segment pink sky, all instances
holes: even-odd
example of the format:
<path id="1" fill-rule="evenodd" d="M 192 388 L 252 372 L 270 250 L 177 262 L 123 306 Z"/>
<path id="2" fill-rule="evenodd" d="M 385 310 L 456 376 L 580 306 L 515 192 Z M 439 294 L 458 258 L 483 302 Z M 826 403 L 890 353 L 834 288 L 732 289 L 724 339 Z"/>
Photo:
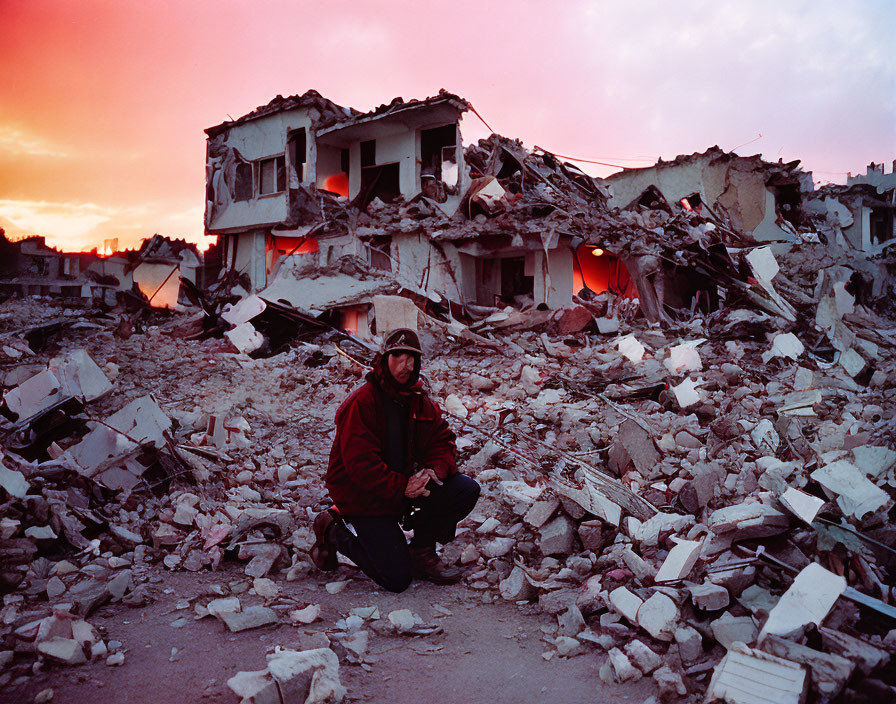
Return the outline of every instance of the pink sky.
<path id="1" fill-rule="evenodd" d="M 338 103 L 368 110 L 394 97 L 428 97 L 443 87 L 468 98 L 497 132 L 563 154 L 638 167 L 717 144 L 728 150 L 763 135 L 737 153 L 761 153 L 768 159 L 801 159 L 817 180 L 844 181 L 846 171 L 862 172 L 870 161 L 890 163 L 896 155 L 896 59 L 890 42 L 896 31 L 896 10 L 890 2 L 559 2 L 363 2 L 133 2 L 129 0 L 0 0 L 0 225 L 10 233 L 35 232 L 66 249 L 90 248 L 113 236 L 126 246 L 154 233 L 202 241 L 205 128 L 243 114 L 279 95 L 296 94 L 313 87 Z M 465 142 L 488 134 L 475 117 L 464 120 Z M 598 176 L 613 170 L 589 169 Z"/>

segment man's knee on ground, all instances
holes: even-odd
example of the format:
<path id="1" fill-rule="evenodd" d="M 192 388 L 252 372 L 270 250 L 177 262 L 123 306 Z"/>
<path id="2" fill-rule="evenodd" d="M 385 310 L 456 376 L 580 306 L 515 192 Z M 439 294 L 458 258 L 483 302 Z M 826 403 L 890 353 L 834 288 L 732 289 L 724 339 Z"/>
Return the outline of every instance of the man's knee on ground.
<path id="1" fill-rule="evenodd" d="M 457 474 L 452 477 L 456 500 L 463 505 L 474 506 L 479 497 L 481 492 L 481 486 L 473 479 L 465 475 Z"/>
<path id="2" fill-rule="evenodd" d="M 412 577 L 410 570 L 409 572 L 393 575 L 382 576 L 375 580 L 380 586 L 389 591 L 395 593 L 400 593 L 406 590 L 411 585 Z"/>

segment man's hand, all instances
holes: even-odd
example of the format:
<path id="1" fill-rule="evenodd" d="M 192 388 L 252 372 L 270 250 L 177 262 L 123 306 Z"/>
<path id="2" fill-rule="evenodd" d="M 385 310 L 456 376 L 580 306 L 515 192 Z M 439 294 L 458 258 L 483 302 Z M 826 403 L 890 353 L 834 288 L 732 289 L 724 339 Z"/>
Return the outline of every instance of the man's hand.
<path id="1" fill-rule="evenodd" d="M 416 498 L 422 496 L 428 496 L 430 492 L 425 488 L 430 480 L 441 486 L 442 482 L 433 468 L 424 468 L 410 477 L 405 492 L 405 496 L 409 498 Z"/>

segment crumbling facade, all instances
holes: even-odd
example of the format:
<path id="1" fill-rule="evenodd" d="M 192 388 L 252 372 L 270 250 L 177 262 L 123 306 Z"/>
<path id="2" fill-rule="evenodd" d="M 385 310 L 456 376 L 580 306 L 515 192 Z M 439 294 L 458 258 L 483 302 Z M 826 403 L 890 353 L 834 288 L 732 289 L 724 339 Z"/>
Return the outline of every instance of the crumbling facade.
<path id="1" fill-rule="evenodd" d="M 0 291 L 10 295 L 43 295 L 101 301 L 108 305 L 116 305 L 119 296 L 132 294 L 135 302 L 144 301 L 149 305 L 160 308 L 175 308 L 182 304 L 182 282 L 195 286 L 205 286 L 206 280 L 204 259 L 195 244 L 156 235 L 143 241 L 139 249 L 116 251 L 117 240 L 108 240 L 102 254 L 95 249 L 89 252 L 66 252 L 45 246 L 45 238 L 34 236 L 15 242 L 8 241 L 0 229 Z"/>
<path id="2" fill-rule="evenodd" d="M 767 163 L 757 156 L 743 157 L 725 152 L 716 146 L 702 153 L 680 156 L 669 162 L 661 161 L 651 167 L 623 170 L 604 179 L 611 192 L 609 206 L 623 208 L 642 199 L 647 204 L 659 193 L 669 203 L 699 210 L 704 207 L 735 229 L 748 233 L 758 242 L 797 241 L 796 230 L 803 222 L 800 206 L 804 195 L 813 190 L 811 173 L 799 170 L 799 161 L 787 163 Z"/>
<path id="3" fill-rule="evenodd" d="M 374 332 L 372 295 L 397 290 L 424 298 L 466 320 L 489 315 L 507 307 L 561 309 L 605 291 L 617 301 L 636 298 L 649 321 L 668 321 L 675 311 L 714 310 L 740 285 L 744 263 L 730 253 L 744 254 L 761 243 L 773 244 L 776 252 L 803 241 L 814 242 L 830 225 L 818 221 L 810 174 L 799 169 L 799 162 L 770 163 L 713 148 L 644 169 L 627 169 L 606 179 L 596 179 L 542 149 L 528 150 L 518 141 L 495 135 L 463 149 L 458 119 L 473 106 L 445 90 L 425 100 L 395 100 L 368 113 L 343 108 L 310 91 L 301 96 L 279 97 L 241 118 L 208 129 L 206 228 L 221 239 L 225 267 L 246 292 L 257 292 L 262 304 L 285 305 L 316 317 L 329 310 L 329 322 L 355 333 Z M 878 222 L 881 209 L 867 202 L 858 222 Z M 849 241 L 872 237 L 846 230 Z"/>
<path id="4" fill-rule="evenodd" d="M 235 273 L 248 275 L 249 287 L 267 301 L 290 301 L 284 293 L 298 281 L 318 277 L 344 257 L 352 257 L 374 276 L 386 276 L 409 291 L 435 300 L 480 307 L 542 305 L 552 308 L 568 307 L 587 275 L 628 284 L 611 254 L 605 267 L 590 259 L 581 267 L 572 244 L 577 234 L 560 230 L 549 218 L 558 187 L 549 185 L 548 175 L 559 170 L 554 161 L 536 160 L 517 142 L 497 137 L 464 150 L 459 129 L 459 117 L 471 107 L 461 97 L 442 91 L 436 97 L 405 102 L 398 99 L 367 114 L 339 107 L 311 91 L 301 96 L 278 98 L 242 118 L 208 129 L 206 225 L 209 233 L 223 238 L 226 265 Z M 576 169 L 575 177 L 587 197 L 604 198 L 596 182 Z M 342 318 L 363 315 L 370 305 L 348 306 L 341 301 Z M 281 269 L 284 256 L 291 260 Z"/>
<path id="5" fill-rule="evenodd" d="M 886 174 L 883 164 L 869 164 L 866 175 L 850 176 L 845 186 L 834 185 L 824 186 L 813 194 L 806 207 L 807 211 L 823 226 L 840 234 L 851 247 L 873 254 L 881 253 L 893 244 L 896 219 L 896 161 L 892 171 Z"/>

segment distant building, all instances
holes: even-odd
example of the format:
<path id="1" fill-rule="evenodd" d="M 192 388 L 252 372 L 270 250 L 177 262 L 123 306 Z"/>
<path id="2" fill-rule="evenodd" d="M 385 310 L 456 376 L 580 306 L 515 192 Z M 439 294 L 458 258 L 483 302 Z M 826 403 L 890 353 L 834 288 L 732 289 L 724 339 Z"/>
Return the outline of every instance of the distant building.
<path id="1" fill-rule="evenodd" d="M 818 189 L 813 195 L 806 210 L 830 226 L 838 228 L 847 242 L 857 249 L 873 253 L 893 245 L 896 228 L 896 160 L 892 172 L 886 173 L 883 164 L 872 163 L 868 166 L 866 174 L 848 177 L 846 186 L 830 185 Z"/>

